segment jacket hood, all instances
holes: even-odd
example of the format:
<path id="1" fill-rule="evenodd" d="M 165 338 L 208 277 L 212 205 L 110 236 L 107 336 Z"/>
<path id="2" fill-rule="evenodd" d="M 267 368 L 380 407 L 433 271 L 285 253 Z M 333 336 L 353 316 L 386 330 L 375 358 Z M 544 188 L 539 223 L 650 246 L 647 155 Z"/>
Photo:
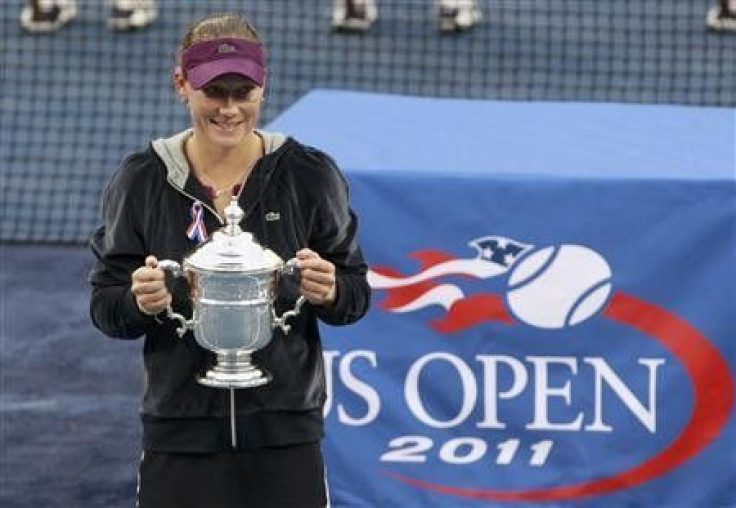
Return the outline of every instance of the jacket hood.
<path id="1" fill-rule="evenodd" d="M 167 138 L 158 138 L 152 142 L 152 148 L 160 158 L 166 167 L 167 173 L 167 179 L 173 184 L 179 188 L 183 188 L 189 175 L 190 170 L 188 161 L 184 153 L 184 143 L 193 133 L 193 129 L 188 129 Z M 256 133 L 260 135 L 264 141 L 265 155 L 269 155 L 279 149 L 287 141 L 287 136 L 279 132 L 273 132 L 256 129 Z"/>

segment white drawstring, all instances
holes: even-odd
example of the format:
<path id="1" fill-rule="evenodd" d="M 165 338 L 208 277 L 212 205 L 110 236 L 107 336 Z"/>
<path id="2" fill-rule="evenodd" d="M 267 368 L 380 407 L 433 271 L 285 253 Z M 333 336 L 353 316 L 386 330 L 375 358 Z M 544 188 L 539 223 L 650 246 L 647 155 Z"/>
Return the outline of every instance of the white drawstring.
<path id="1" fill-rule="evenodd" d="M 235 389 L 230 387 L 230 402 L 231 436 L 231 444 L 233 449 L 237 448 L 236 418 L 235 415 Z"/>

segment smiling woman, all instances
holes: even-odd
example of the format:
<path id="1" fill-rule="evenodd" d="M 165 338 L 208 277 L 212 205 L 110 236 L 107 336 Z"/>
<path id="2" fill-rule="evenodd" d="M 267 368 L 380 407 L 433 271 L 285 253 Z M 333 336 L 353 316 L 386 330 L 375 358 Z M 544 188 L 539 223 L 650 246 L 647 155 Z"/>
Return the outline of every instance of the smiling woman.
<path id="1" fill-rule="evenodd" d="M 337 326 L 360 320 L 368 309 L 370 292 L 354 214 L 349 206 L 346 182 L 330 156 L 277 132 L 268 132 L 257 128 L 266 79 L 266 53 L 254 28 L 240 14 L 216 14 L 194 24 L 184 37 L 173 76 L 175 89 L 190 112 L 191 127 L 168 138 L 154 140 L 148 149 L 127 158 L 112 178 L 103 198 L 104 227 L 99 228 L 90 241 L 97 260 L 90 277 L 92 288 L 91 314 L 95 325 L 112 338 L 137 338 L 145 334 L 144 360 L 147 381 L 142 406 L 144 456 L 140 466 L 138 501 L 140 507 L 223 506 L 325 506 L 327 495 L 320 441 L 323 434 L 323 407 L 326 397 L 318 319 Z M 226 206 L 235 201 L 245 213 L 239 225 L 260 243 L 283 259 L 296 258 L 301 282 L 279 286 L 273 306 L 280 315 L 302 295 L 307 300 L 286 339 L 278 329 L 269 345 L 258 351 L 259 361 L 272 373 L 273 381 L 261 387 L 236 390 L 228 385 L 230 392 L 197 382 L 197 374 L 212 364 L 214 353 L 200 347 L 190 331 L 179 339 L 168 315 L 174 312 L 191 315 L 190 289 L 184 280 L 168 284 L 158 259 L 180 260 L 222 226 Z"/>
<path id="2" fill-rule="evenodd" d="M 175 87 L 183 102 L 188 104 L 193 124 L 193 134 L 184 142 L 184 150 L 192 170 L 207 190 L 220 216 L 232 197 L 240 192 L 255 163 L 264 153 L 263 138 L 254 130 L 259 118 L 266 73 L 265 51 L 256 30 L 244 18 L 227 15 L 216 15 L 193 25 L 184 37 L 173 77 Z"/>

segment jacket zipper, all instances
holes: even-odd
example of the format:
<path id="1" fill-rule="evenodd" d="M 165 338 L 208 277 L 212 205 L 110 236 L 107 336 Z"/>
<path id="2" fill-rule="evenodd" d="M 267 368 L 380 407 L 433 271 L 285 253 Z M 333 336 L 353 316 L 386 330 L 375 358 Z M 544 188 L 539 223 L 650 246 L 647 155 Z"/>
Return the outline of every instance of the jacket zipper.
<path id="1" fill-rule="evenodd" d="M 178 192 L 192 200 L 196 202 L 201 202 L 202 206 L 214 215 L 217 219 L 220 225 L 225 225 L 223 218 L 218 214 L 216 210 L 206 203 L 199 199 L 193 196 L 182 189 L 169 180 L 167 179 L 168 183 Z"/>

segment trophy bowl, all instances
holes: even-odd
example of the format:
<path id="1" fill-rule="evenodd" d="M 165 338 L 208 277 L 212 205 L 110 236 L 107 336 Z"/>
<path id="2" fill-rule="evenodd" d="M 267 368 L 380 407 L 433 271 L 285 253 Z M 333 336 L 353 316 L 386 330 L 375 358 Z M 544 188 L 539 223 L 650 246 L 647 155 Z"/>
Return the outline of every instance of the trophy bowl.
<path id="1" fill-rule="evenodd" d="M 177 332 L 180 338 L 189 330 L 193 331 L 195 339 L 200 346 L 216 354 L 216 364 L 197 379 L 200 384 L 218 388 L 247 388 L 260 386 L 269 382 L 272 376 L 263 368 L 253 364 L 252 353 L 268 345 L 276 328 L 281 328 L 286 335 L 291 327 L 285 321 L 298 314 L 306 298 L 300 296 L 291 310 L 278 317 L 273 306 L 281 275 L 298 275 L 295 259 L 285 262 L 274 252 L 259 245 L 250 233 L 241 231 L 239 224 L 244 214 L 234 198 L 225 210 L 226 225 L 214 233 L 211 239 L 200 246 L 180 263 L 170 260 L 159 260 L 159 267 L 176 276 L 185 276 L 189 282 L 193 313 L 190 320 L 168 308 L 167 315 L 180 323 Z"/>

